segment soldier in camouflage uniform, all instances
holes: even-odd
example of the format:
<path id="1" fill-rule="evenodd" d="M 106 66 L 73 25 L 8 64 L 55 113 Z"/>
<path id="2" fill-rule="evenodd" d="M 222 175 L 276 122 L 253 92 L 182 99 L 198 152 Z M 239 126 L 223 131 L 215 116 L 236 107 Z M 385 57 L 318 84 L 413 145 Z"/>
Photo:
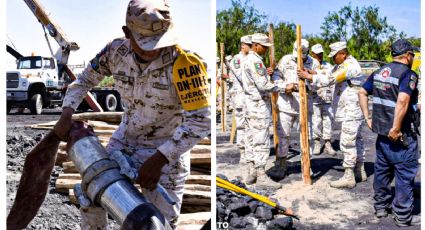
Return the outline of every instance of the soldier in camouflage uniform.
<path id="1" fill-rule="evenodd" d="M 190 150 L 196 143 L 210 132 L 210 109 L 206 100 L 206 106 L 190 110 L 184 110 L 185 103 L 179 95 L 180 90 L 174 86 L 173 65 L 181 50 L 176 47 L 177 36 L 174 32 L 169 10 L 169 4 L 164 0 L 131 0 L 127 9 L 126 26 L 122 26 L 126 38 L 119 38 L 112 41 L 91 61 L 87 67 L 69 87 L 63 103 L 63 111 L 60 119 L 55 127 L 55 131 L 62 139 L 66 140 L 71 124 L 72 115 L 85 96 L 89 89 L 95 86 L 106 76 L 113 75 L 115 80 L 115 86 L 126 106 L 122 120 L 117 130 L 113 134 L 107 147 L 108 152 L 116 150 L 121 151 L 129 157 L 139 173 L 138 181 L 142 188 L 143 195 L 158 208 L 171 225 L 175 229 L 182 202 L 185 181 L 190 171 Z M 96 207 L 81 210 L 82 220 L 82 229 L 107 229 L 107 216 L 104 209 Z M 168 204 L 160 194 L 154 190 L 158 182 L 165 188 L 177 204 L 173 205 Z M 210 90 L 206 90 L 202 96 L 208 99 Z"/>
<path id="2" fill-rule="evenodd" d="M 236 137 L 236 143 L 240 150 L 241 156 L 240 163 L 246 163 L 245 154 L 245 144 L 244 142 L 245 134 L 246 118 L 244 113 L 245 109 L 244 95 L 241 72 L 243 63 L 245 61 L 246 57 L 251 49 L 252 42 L 251 41 L 251 35 L 247 35 L 242 37 L 241 38 L 241 50 L 239 54 L 235 55 L 228 65 L 230 70 L 229 75 L 229 80 L 233 82 L 231 90 L 229 91 L 229 95 L 232 99 L 232 106 L 235 111 L 237 136 Z"/>
<path id="3" fill-rule="evenodd" d="M 256 188 L 271 188 L 278 189 L 282 185 L 273 181 L 266 175 L 265 169 L 266 162 L 270 152 L 270 136 L 269 129 L 271 121 L 271 115 L 270 92 L 278 88 L 268 79 L 273 70 L 266 68 L 260 55 L 264 55 L 267 51 L 268 47 L 273 45 L 269 40 L 267 36 L 263 34 L 257 33 L 252 35 L 252 51 L 250 51 L 242 65 L 242 81 L 245 93 L 246 115 L 247 122 L 245 136 L 245 154 L 248 165 L 248 176 L 245 182 L 248 184 L 256 183 Z"/>
<path id="4" fill-rule="evenodd" d="M 287 167 L 286 159 L 288 152 L 290 140 L 290 135 L 291 129 L 294 123 L 299 123 L 299 109 L 300 99 L 298 91 L 298 84 L 299 80 L 297 74 L 297 44 L 295 41 L 294 46 L 293 53 L 283 56 L 279 62 L 273 74 L 273 80 L 284 87 L 285 91 L 281 92 L 277 101 L 277 105 L 279 112 L 278 134 L 279 138 L 279 148 L 277 152 L 277 157 L 275 171 L 273 176 L 280 177 L 284 177 L 286 173 Z M 303 38 L 301 42 L 302 48 L 304 69 L 316 69 L 319 65 L 318 61 L 314 59 L 308 54 L 309 48 L 309 42 Z M 312 139 L 311 114 L 310 112 L 308 117 L 309 125 L 310 140 Z M 308 101 L 308 110 L 312 112 L 312 102 L 310 98 Z M 310 154 L 312 151 L 312 145 L 310 145 Z M 311 98 L 311 93 L 309 93 L 309 97 Z"/>
<path id="5" fill-rule="evenodd" d="M 332 127 L 333 117 L 331 104 L 334 85 L 326 87 L 318 88 L 317 91 L 312 92 L 313 108 L 312 121 L 314 144 L 314 150 L 313 154 L 318 155 L 321 153 L 321 138 L 325 143 L 325 152 L 331 155 L 337 155 L 331 144 L 332 131 Z M 326 74 L 332 70 L 333 66 L 329 63 L 323 60 L 323 48 L 321 44 L 315 44 L 311 49 L 312 53 L 312 57 L 319 62 L 319 67 L 317 71 L 322 73 L 323 76 L 329 76 Z"/>
<path id="6" fill-rule="evenodd" d="M 341 127 L 340 148 L 344 155 L 343 166 L 345 170 L 343 177 L 336 181 L 330 183 L 330 187 L 341 188 L 351 188 L 355 187 L 356 181 L 365 181 L 367 178 L 364 168 L 364 146 L 361 134 L 361 130 L 364 123 L 358 97 L 358 93 L 364 80 L 364 76 L 362 75 L 360 66 L 356 59 L 348 53 L 346 42 L 337 42 L 330 45 L 331 50 L 329 57 L 333 58 L 335 65 L 328 77 L 324 76 L 319 76 L 323 73 L 315 73 L 311 74 L 306 71 L 298 71 L 299 78 L 309 79 L 314 87 L 325 87 L 333 84 L 335 85 L 333 97 L 332 106 L 336 122 L 341 122 Z"/>

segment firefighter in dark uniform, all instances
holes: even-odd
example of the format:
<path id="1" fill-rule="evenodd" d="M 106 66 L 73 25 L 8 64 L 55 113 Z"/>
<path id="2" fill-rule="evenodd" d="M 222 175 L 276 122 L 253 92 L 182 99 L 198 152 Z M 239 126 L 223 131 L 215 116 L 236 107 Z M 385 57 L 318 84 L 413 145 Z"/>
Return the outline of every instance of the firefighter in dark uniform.
<path id="1" fill-rule="evenodd" d="M 410 69 L 414 59 L 414 51 L 420 50 L 405 39 L 399 39 L 390 47 L 393 61 L 371 74 L 363 85 L 359 93 L 360 106 L 369 127 L 374 132 L 378 134 L 376 142 L 376 153 L 374 183 L 374 203 L 375 213 L 378 218 L 386 217 L 392 208 L 396 225 L 401 226 L 420 225 L 420 215 L 413 215 L 413 191 L 414 179 L 418 169 L 418 141 L 416 132 L 413 128 L 415 124 L 414 116 L 417 111 L 418 91 L 417 87 L 418 75 Z M 368 102 L 368 95 L 373 95 L 373 103 L 372 118 L 369 117 Z M 395 178 L 395 195 L 391 191 L 391 181 Z"/>

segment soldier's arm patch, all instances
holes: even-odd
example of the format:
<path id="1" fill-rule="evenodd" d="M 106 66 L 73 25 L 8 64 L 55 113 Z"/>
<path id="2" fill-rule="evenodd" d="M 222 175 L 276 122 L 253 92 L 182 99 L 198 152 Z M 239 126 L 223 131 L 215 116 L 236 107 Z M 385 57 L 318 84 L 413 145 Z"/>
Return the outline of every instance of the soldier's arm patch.
<path id="1" fill-rule="evenodd" d="M 186 52 L 182 49 L 180 47 L 176 47 L 177 51 L 179 54 L 176 60 L 173 65 L 173 83 L 177 92 L 179 98 L 184 110 L 188 111 L 195 110 L 207 107 L 210 105 L 210 92 L 207 73 L 206 69 L 204 65 L 200 59 L 196 56 L 192 54 Z"/>
<path id="2" fill-rule="evenodd" d="M 235 69 L 239 69 L 240 67 L 240 59 L 235 59 L 233 64 L 234 64 Z"/>
<path id="3" fill-rule="evenodd" d="M 262 62 L 256 62 L 258 63 L 254 63 L 256 73 L 262 76 L 266 74 L 266 69 L 263 64 Z"/>

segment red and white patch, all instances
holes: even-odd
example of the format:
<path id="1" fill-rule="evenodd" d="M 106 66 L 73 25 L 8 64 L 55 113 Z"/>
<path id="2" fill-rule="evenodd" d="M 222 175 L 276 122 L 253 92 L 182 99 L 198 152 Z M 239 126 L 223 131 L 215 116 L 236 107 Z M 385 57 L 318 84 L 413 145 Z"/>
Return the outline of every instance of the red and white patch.
<path id="1" fill-rule="evenodd" d="M 388 68 L 384 68 L 380 73 L 380 75 L 384 78 L 388 78 L 386 77 L 390 76 L 391 73 L 391 69 L 387 67 Z"/>

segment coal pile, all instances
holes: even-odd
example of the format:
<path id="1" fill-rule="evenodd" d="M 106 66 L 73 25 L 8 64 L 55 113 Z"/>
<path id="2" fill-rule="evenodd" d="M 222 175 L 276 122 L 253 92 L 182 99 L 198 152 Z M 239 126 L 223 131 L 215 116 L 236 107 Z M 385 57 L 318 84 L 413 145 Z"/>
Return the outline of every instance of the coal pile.
<path id="1" fill-rule="evenodd" d="M 282 215 L 278 215 L 278 210 L 266 204 L 248 196 L 243 195 L 218 187 L 217 186 L 216 193 L 217 201 L 216 206 L 217 210 L 216 213 L 218 222 L 227 223 L 229 227 L 228 229 L 293 229 L 293 225 L 292 218 L 288 217 L 282 217 Z M 242 188 L 249 190 L 240 180 L 235 179 L 230 181 L 232 183 Z M 226 176 L 222 175 L 216 175 L 223 179 L 228 180 Z M 264 192 L 252 191 L 267 196 Z"/>

